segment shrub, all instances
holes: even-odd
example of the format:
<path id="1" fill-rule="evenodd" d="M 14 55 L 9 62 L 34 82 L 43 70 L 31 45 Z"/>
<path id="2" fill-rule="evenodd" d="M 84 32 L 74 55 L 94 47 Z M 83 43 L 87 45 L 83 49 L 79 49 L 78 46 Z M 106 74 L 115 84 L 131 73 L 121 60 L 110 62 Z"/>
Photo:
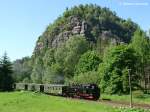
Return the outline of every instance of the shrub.
<path id="1" fill-rule="evenodd" d="M 73 78 L 73 83 L 78 84 L 90 84 L 88 83 L 93 84 L 97 84 L 98 85 L 100 81 L 100 79 L 98 73 L 95 71 L 90 71 L 88 72 L 82 73 L 78 75 Z"/>

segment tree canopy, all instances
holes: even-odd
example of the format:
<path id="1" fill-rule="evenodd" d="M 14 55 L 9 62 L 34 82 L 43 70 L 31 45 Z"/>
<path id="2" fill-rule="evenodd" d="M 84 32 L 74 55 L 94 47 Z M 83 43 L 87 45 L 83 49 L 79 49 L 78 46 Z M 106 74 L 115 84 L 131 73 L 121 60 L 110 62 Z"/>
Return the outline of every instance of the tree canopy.
<path id="1" fill-rule="evenodd" d="M 76 74 L 83 73 L 90 71 L 94 71 L 92 70 L 97 71 L 98 65 L 99 67 L 100 62 L 102 62 L 102 61 L 99 57 L 95 51 L 89 51 L 87 52 L 82 55 L 81 56 L 77 65 L 76 64 L 76 68 L 75 72 Z"/>
<path id="2" fill-rule="evenodd" d="M 137 76 L 136 76 L 135 72 L 137 57 L 134 52 L 134 50 L 130 48 L 126 45 L 120 45 L 109 49 L 107 53 L 105 55 L 103 61 L 104 62 L 100 64 L 99 73 L 101 78 L 100 85 L 101 88 L 103 92 L 110 93 L 110 94 L 119 93 L 127 93 L 129 92 L 128 79 L 128 69 L 131 69 L 132 79 L 136 86 L 137 86 L 138 82 L 137 82 L 139 77 Z"/>

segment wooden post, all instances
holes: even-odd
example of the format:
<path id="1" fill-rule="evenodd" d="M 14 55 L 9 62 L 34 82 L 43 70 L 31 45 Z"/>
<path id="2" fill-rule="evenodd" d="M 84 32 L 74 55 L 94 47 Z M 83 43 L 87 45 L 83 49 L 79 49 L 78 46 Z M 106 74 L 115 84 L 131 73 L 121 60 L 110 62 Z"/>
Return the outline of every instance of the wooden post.
<path id="1" fill-rule="evenodd" d="M 129 81 L 130 93 L 130 108 L 132 108 L 133 107 L 132 102 L 132 90 L 131 77 L 131 72 L 130 74 L 131 70 L 132 69 L 128 69 Z"/>
<path id="2" fill-rule="evenodd" d="M 150 93 L 150 74 L 148 74 L 148 93 Z"/>

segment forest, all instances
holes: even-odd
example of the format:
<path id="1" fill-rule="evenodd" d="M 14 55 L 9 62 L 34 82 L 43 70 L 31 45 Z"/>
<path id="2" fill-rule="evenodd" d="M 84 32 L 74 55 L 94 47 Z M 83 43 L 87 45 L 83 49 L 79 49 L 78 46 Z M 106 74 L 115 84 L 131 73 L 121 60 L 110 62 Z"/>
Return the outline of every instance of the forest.
<path id="1" fill-rule="evenodd" d="M 5 68 L 10 72 L 3 74 L 5 75 L 1 77 L 10 77 L 10 84 L 14 82 L 32 83 L 36 83 L 65 84 L 84 84 L 93 83 L 97 84 L 101 88 L 101 92 L 111 94 L 129 94 L 129 71 L 131 75 L 132 86 L 133 90 L 141 90 L 146 93 L 150 89 L 150 31 L 143 31 L 137 23 L 133 22 L 130 18 L 126 20 L 122 18 L 118 17 L 116 13 L 107 8 L 103 8 L 97 5 L 92 4 L 88 4 L 84 5 L 75 6 L 71 8 L 66 8 L 66 11 L 54 21 L 54 23 L 48 25 L 48 26 L 42 35 L 38 37 L 33 53 L 31 57 L 25 57 L 21 59 L 18 59 L 11 64 L 7 58 L 6 54 L 1 58 L 0 65 L 0 76 L 4 70 L 6 64 L 8 68 Z M 0 79 L 1 86 L 5 79 Z M 0 90 L 3 90 L 2 87 L 0 87 Z"/>

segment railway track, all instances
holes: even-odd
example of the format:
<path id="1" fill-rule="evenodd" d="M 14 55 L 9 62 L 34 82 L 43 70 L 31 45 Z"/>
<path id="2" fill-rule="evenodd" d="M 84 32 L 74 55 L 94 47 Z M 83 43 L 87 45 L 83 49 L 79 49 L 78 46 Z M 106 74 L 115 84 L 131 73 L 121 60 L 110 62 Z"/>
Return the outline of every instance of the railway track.
<path id="1" fill-rule="evenodd" d="M 104 100 L 98 100 L 98 102 L 105 104 L 112 105 L 110 106 L 117 107 L 130 107 L 130 103 L 128 102 L 118 101 Z M 150 110 L 150 104 L 145 104 L 133 103 L 133 108 L 140 108 Z"/>
<path id="2" fill-rule="evenodd" d="M 101 100 L 101 99 L 96 101 L 90 100 L 81 99 L 75 98 L 69 98 L 67 99 L 79 100 L 83 100 L 87 102 L 95 102 L 108 105 L 112 105 L 110 106 L 117 108 L 115 107 L 119 108 L 118 107 L 126 108 L 130 108 L 130 102 L 118 101 L 113 101 L 108 99 L 106 100 Z M 149 110 L 150 112 L 150 104 L 145 104 L 137 103 L 133 103 L 133 108 L 135 108 L 139 109 L 137 108 L 142 109 Z"/>

